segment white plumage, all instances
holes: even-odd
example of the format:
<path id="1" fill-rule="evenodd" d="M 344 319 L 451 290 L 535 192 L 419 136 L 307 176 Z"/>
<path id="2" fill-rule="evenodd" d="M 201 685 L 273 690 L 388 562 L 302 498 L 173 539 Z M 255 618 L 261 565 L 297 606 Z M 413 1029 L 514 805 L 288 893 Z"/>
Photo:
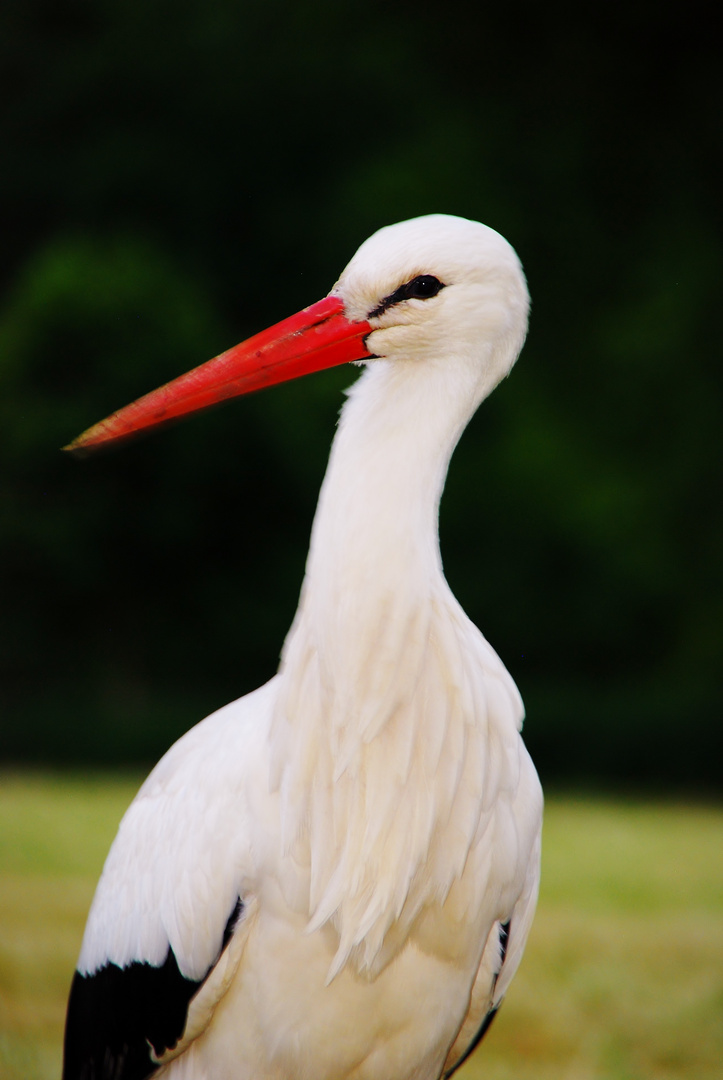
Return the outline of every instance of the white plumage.
<path id="1" fill-rule="evenodd" d="M 299 608 L 285 644 L 279 673 L 271 682 L 206 719 L 176 743 L 151 774 L 128 811 L 108 857 L 89 917 L 77 970 L 88 984 L 107 966 L 165 965 L 170 947 L 181 975 L 198 983 L 177 1045 L 161 1042 L 159 1078 L 202 1080 L 435 1080 L 455 1067 L 503 997 L 522 954 L 537 896 L 542 798 L 537 775 L 520 737 L 523 711 L 517 688 L 494 651 L 461 610 L 442 574 L 437 525 L 439 502 L 451 453 L 476 407 L 510 369 L 525 339 L 529 298 L 517 257 L 504 238 L 481 224 L 439 215 L 384 228 L 363 244 L 333 289 L 350 321 L 369 321 L 367 366 L 344 406 L 316 516 Z M 76 1076 L 141 1077 L 144 1071 L 70 1073 L 74 1050 L 66 1050 L 66 1080 Z M 424 277 L 440 288 L 427 298 L 399 288 Z M 76 1039 L 71 1003 L 68 1040 Z"/>

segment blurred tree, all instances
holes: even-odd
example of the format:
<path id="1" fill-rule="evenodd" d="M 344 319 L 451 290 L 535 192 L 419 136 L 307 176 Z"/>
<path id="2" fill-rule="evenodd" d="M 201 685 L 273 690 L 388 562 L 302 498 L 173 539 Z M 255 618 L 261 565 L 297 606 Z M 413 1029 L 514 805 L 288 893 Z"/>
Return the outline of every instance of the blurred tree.
<path id="1" fill-rule="evenodd" d="M 1 145 L 0 376 L 2 660 L 0 753 L 19 760 L 125 760 L 154 757 L 195 719 L 271 675 L 297 599 L 311 519 L 346 372 L 333 372 L 249 400 L 106 458 L 81 465 L 64 460 L 55 448 L 112 409 L 325 293 L 360 240 L 384 223 L 439 209 L 484 220 L 509 236 L 527 267 L 534 302 L 531 337 L 511 384 L 500 389 L 470 428 L 453 462 L 442 512 L 443 553 L 451 584 L 519 681 L 531 716 L 525 733 L 544 775 L 582 781 L 719 784 L 721 689 L 721 374 L 716 290 L 722 275 L 718 47 L 702 5 L 635 3 L 622 8 L 533 5 L 330 3 L 102 0 L 7 0 L 0 12 Z"/>

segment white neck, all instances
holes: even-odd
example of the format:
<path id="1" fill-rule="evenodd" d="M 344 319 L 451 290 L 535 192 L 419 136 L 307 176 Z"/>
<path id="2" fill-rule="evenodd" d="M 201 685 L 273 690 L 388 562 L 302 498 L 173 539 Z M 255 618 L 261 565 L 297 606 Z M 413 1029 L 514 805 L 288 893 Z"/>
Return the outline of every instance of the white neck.
<path id="1" fill-rule="evenodd" d="M 502 666 L 460 610 L 444 579 L 438 545 L 437 512 L 451 454 L 472 412 L 488 390 L 475 367 L 446 359 L 443 363 L 373 362 L 355 385 L 344 408 L 320 498 L 299 610 L 284 647 L 275 724 L 283 750 L 275 763 L 275 782 L 281 791 L 285 846 L 310 862 L 308 912 L 313 926 L 332 920 L 340 938 L 336 970 L 353 954 L 360 970 L 386 962 L 381 949 L 394 917 L 406 903 L 408 919 L 430 894 L 440 898 L 461 872 L 477 821 L 453 821 L 459 784 L 467 768 L 483 773 L 481 734 L 475 730 L 480 677 L 474 665 Z M 434 820 L 452 820 L 456 842 L 434 835 Z M 431 880 L 418 883 L 416 900 L 410 884 L 424 865 Z M 436 818 L 415 801 L 422 793 L 434 801 Z M 448 702 L 451 708 L 442 715 L 429 709 L 429 702 Z M 332 865 L 330 853 L 342 851 L 341 859 Z M 470 644 L 485 657 L 469 655 Z"/>
<path id="2" fill-rule="evenodd" d="M 314 523 L 302 604 L 302 613 L 315 621 L 315 633 L 328 639 L 325 643 L 333 655 L 341 641 L 353 639 L 353 655 L 357 655 L 360 630 L 380 632 L 379 619 L 387 621 L 391 610 L 428 598 L 433 591 L 447 585 L 443 581 L 438 536 L 438 508 L 451 454 L 473 410 L 467 393 L 461 403 L 440 399 L 448 390 L 439 368 L 427 363 L 415 371 L 410 364 L 379 361 L 369 367 L 354 387 L 342 413 Z"/>

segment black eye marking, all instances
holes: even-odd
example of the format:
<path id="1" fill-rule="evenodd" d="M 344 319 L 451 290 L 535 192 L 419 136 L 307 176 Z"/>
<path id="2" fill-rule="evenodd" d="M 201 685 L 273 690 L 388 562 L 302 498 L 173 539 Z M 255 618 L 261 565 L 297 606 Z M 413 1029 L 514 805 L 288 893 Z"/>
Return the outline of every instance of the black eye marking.
<path id="1" fill-rule="evenodd" d="M 368 318 L 377 317 L 392 306 L 403 301 L 414 298 L 426 300 L 437 295 L 445 285 L 432 275 L 419 275 L 401 286 L 397 290 L 385 297 L 377 307 L 369 313 Z"/>

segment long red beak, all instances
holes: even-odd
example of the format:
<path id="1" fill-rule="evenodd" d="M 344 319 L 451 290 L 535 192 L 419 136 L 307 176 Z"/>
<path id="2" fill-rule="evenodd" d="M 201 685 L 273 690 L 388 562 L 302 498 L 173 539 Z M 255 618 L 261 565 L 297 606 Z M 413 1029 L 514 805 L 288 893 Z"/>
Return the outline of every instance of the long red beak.
<path id="1" fill-rule="evenodd" d="M 371 356 L 364 339 L 372 331 L 368 322 L 354 322 L 343 316 L 343 303 L 338 297 L 329 296 L 221 354 L 116 412 L 84 432 L 63 449 L 83 455 L 114 441 L 130 438 L 144 429 L 168 422 L 234 397 L 320 370 Z"/>

